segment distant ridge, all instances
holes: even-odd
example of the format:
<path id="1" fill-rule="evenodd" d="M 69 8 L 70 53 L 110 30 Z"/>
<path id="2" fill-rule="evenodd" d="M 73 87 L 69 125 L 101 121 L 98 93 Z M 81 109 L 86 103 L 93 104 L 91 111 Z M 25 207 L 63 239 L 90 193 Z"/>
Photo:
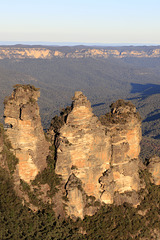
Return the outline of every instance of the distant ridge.
<path id="1" fill-rule="evenodd" d="M 160 44 L 159 42 L 158 44 L 152 43 L 98 43 L 100 42 L 95 43 L 79 42 L 52 42 L 34 41 L 0 41 L 0 45 L 9 45 L 7 46 L 14 45 L 35 45 L 52 46 L 76 46 L 80 45 L 87 46 L 107 46 L 115 47 L 122 46 L 159 46 Z"/>

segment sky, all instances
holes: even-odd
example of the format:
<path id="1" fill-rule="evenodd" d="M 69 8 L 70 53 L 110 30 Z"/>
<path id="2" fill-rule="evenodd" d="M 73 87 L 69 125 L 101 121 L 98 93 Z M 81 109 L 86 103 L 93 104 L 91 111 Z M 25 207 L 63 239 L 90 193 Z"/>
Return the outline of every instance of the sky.
<path id="1" fill-rule="evenodd" d="M 94 43 L 113 44 L 117 43 L 142 44 L 160 44 L 160 0 L 0 0 L 0 7 L 1 11 L 0 16 L 0 42 L 53 42 L 51 43 L 57 42 L 62 43 L 66 42 L 75 43 Z"/>

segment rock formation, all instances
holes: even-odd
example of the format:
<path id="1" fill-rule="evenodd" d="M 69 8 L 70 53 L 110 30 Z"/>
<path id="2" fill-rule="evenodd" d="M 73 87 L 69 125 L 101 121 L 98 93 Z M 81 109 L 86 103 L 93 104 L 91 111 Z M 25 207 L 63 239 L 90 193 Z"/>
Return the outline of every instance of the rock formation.
<path id="1" fill-rule="evenodd" d="M 140 143 L 142 134 L 141 131 L 141 124 L 140 117 L 136 110 L 135 106 L 128 102 L 124 102 L 123 100 L 119 100 L 111 105 L 111 113 L 107 114 L 101 118 L 102 123 L 106 126 L 107 135 L 110 135 L 111 152 L 111 156 L 110 169 L 104 173 L 100 180 L 102 185 L 103 191 L 101 198 L 105 203 L 114 203 L 120 204 L 126 201 L 131 203 L 136 206 L 139 202 L 137 192 L 141 187 L 139 176 L 139 163 Z"/>
<path id="2" fill-rule="evenodd" d="M 80 92 L 75 92 L 72 105 L 72 109 L 66 118 L 65 124 L 59 129 L 59 143 L 57 151 L 56 173 L 62 176 L 68 200 L 66 210 L 71 217 L 78 217 L 83 218 L 86 213 L 92 215 L 95 210 L 95 202 L 110 204 L 115 203 L 120 204 L 127 201 L 136 206 L 139 202 L 137 191 L 141 188 L 139 176 L 138 172 L 139 168 L 139 163 L 138 158 L 140 150 L 141 132 L 141 122 L 134 106 L 130 103 L 125 103 L 122 99 L 111 106 L 111 113 L 101 118 L 101 123 L 98 119 L 92 112 L 91 105 L 85 96 Z"/>
<path id="3" fill-rule="evenodd" d="M 40 92 L 34 87 L 30 85 L 16 85 L 14 90 L 11 96 L 4 101 L 5 105 L 4 115 L 5 119 L 5 123 L 8 127 L 6 132 L 11 143 L 16 156 L 19 160 L 19 164 L 17 166 L 16 173 L 20 178 L 28 183 L 35 178 L 38 172 L 43 170 L 46 166 L 46 158 L 48 154 L 49 150 L 49 144 L 46 140 L 44 134 L 39 113 L 39 108 L 37 102 L 38 97 L 40 96 Z"/>
<path id="4" fill-rule="evenodd" d="M 136 207 L 140 202 L 138 191 L 145 186 L 140 180 L 139 173 L 139 159 L 141 135 L 141 120 L 134 105 L 129 102 L 119 100 L 111 105 L 111 112 L 99 118 L 93 114 L 90 102 L 87 99 L 82 92 L 78 91 L 74 94 L 72 105 L 64 110 L 59 117 L 55 117 L 48 132 L 51 142 L 55 147 L 55 159 L 50 157 L 50 161 L 56 160 L 55 167 L 55 173 L 61 176 L 62 180 L 62 184 L 58 193 L 54 197 L 55 209 L 58 208 L 57 203 L 60 207 L 58 214 L 61 214 L 63 202 L 65 205 L 65 212 L 73 219 L 79 217 L 83 219 L 85 215 L 93 215 L 102 204 L 122 204 L 126 201 Z M 35 178 L 36 175 L 46 167 L 46 158 L 49 152 L 49 144 L 46 140 L 42 129 L 37 100 L 39 96 L 39 90 L 30 85 L 16 85 L 11 97 L 5 99 L 5 110 L 4 112 L 8 138 L 12 145 L 15 156 L 20 160 L 16 167 L 16 171 L 15 175 L 28 183 Z M 151 159 L 147 169 L 152 175 L 153 181 L 156 185 L 160 185 L 160 178 L 159 157 Z M 42 184 L 41 188 L 44 195 L 41 200 L 50 202 L 54 199 L 48 199 L 47 191 L 50 189 L 48 184 Z M 1 154 L 3 147 L 3 139 L 0 131 L 0 161 L 2 159 Z M 12 171 L 15 166 L 13 163 Z M 0 164 L 4 165 L 2 160 Z"/>
<path id="5" fill-rule="evenodd" d="M 42 59 L 50 59 L 51 57 L 51 51 L 49 49 L 43 48 L 26 48 L 8 47 L 0 47 L 0 59 L 8 58 L 11 59 L 23 59 L 27 58 Z"/>
<path id="6" fill-rule="evenodd" d="M 158 157 L 152 157 L 150 160 L 149 165 L 147 167 L 148 171 L 151 173 L 154 184 L 159 185 L 160 185 L 160 158 Z"/>

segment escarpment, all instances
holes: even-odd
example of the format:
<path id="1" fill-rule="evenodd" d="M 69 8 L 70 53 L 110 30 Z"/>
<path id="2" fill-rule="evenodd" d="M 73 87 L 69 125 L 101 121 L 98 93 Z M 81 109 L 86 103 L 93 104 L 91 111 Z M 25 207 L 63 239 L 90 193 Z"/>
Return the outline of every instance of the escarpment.
<path id="1" fill-rule="evenodd" d="M 44 59 L 65 58 L 72 58 L 76 59 L 89 58 L 100 58 L 105 59 L 110 57 L 119 58 L 119 59 L 128 57 L 131 58 L 158 58 L 160 55 L 160 50 L 158 46 L 153 47 L 148 51 L 144 48 L 140 49 L 135 47 L 131 48 L 129 47 L 125 49 L 121 49 L 118 47 L 108 48 L 104 47 L 100 48 L 85 47 L 81 49 L 77 47 L 76 49 L 72 48 L 68 51 L 67 51 L 62 47 L 48 47 L 44 46 L 38 47 L 29 47 L 23 46 L 19 47 L 15 46 L 9 47 L 0 46 L 0 59 L 18 59 L 20 60 L 28 58 L 29 59 Z"/>
<path id="2" fill-rule="evenodd" d="M 36 175 L 46 167 L 46 158 L 48 154 L 49 150 L 49 144 L 46 140 L 44 134 L 39 113 L 39 108 L 37 102 L 38 97 L 40 96 L 40 92 L 35 87 L 28 85 L 16 85 L 14 90 L 11 96 L 4 101 L 5 105 L 4 113 L 5 121 L 6 126 L 7 124 L 7 129 L 6 133 L 12 145 L 14 152 L 15 156 L 20 160 L 17 166 L 16 172 L 17 176 L 28 183 L 35 178 Z"/>
<path id="3" fill-rule="evenodd" d="M 61 175 L 64 183 L 64 187 L 66 190 L 66 196 L 68 200 L 66 208 L 67 213 L 71 216 L 83 218 L 85 214 L 93 215 L 95 208 L 95 201 L 96 205 L 104 203 L 109 204 L 115 203 L 120 204 L 124 202 L 129 202 L 136 206 L 139 204 L 138 190 L 142 187 L 139 178 L 139 160 L 138 158 L 140 150 L 141 132 L 141 123 L 140 118 L 135 108 L 131 103 L 127 103 L 122 100 L 118 101 L 111 106 L 111 113 L 101 117 L 100 121 L 92 112 L 91 105 L 82 92 L 75 92 L 72 105 L 72 109 L 66 118 L 64 125 L 59 129 L 59 144 L 57 150 L 57 160 L 55 170 L 57 174 Z"/>

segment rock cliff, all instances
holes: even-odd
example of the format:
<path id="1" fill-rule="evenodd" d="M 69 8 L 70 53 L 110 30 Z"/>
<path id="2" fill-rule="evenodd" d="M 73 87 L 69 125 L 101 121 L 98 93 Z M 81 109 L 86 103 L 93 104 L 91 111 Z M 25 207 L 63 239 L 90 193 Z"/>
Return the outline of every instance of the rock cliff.
<path id="1" fill-rule="evenodd" d="M 15 59 L 23 59 L 27 58 L 42 59 L 49 59 L 51 58 L 51 54 L 50 50 L 49 50 L 45 48 L 25 48 L 9 47 L 2 48 L 4 47 L 0 47 L 0 59 L 6 59 L 4 58 Z"/>
<path id="2" fill-rule="evenodd" d="M 57 58 L 106 58 L 110 57 L 121 58 L 129 57 L 144 58 L 155 58 L 160 57 L 160 51 L 159 47 L 155 47 L 152 49 L 148 51 L 146 49 L 142 50 L 134 48 L 134 50 L 131 49 L 133 48 L 129 48 L 125 50 L 120 50 L 117 46 L 117 50 L 116 48 L 107 47 L 109 48 L 103 47 L 105 48 L 89 48 L 83 47 L 85 48 L 79 49 L 79 48 L 67 51 L 64 49 L 60 47 L 49 48 L 45 47 L 14 47 L 2 47 L 1 45 L 0 50 L 0 59 L 23 59 L 27 58 L 34 59 L 51 59 L 56 57 Z"/>
<path id="3" fill-rule="evenodd" d="M 152 157 L 149 162 L 149 165 L 147 167 L 149 172 L 151 173 L 152 179 L 154 183 L 154 184 L 159 185 L 160 185 L 160 158 L 158 157 Z"/>
<path id="4" fill-rule="evenodd" d="M 100 180 L 103 190 L 101 198 L 105 203 L 114 203 L 121 204 L 126 201 L 131 203 L 136 206 L 139 202 L 137 191 L 139 191 L 141 187 L 139 176 L 139 163 L 140 143 L 142 135 L 141 130 L 141 122 L 140 117 L 136 110 L 135 106 L 129 102 L 124 102 L 123 100 L 119 100 L 111 105 L 111 112 L 101 117 L 101 121 L 106 127 L 106 134 L 110 136 L 111 152 L 111 156 L 110 169 L 104 173 Z"/>
<path id="5" fill-rule="evenodd" d="M 82 92 L 75 92 L 72 105 L 71 110 L 65 120 L 65 124 L 60 128 L 58 136 L 57 159 L 55 170 L 57 174 L 61 175 L 64 183 L 64 187 L 66 191 L 66 196 L 68 199 L 66 210 L 69 216 L 83 218 L 85 214 L 92 215 L 95 211 L 96 206 L 103 203 L 110 204 L 115 203 L 120 204 L 126 201 L 131 203 L 136 206 L 139 202 L 137 191 L 140 190 L 141 186 L 139 176 L 139 162 L 138 158 L 140 150 L 141 132 L 141 123 L 140 118 L 135 108 L 131 103 L 127 103 L 122 100 L 118 101 L 111 106 L 111 112 L 99 120 L 92 112 L 91 105 Z"/>
<path id="6" fill-rule="evenodd" d="M 14 90 L 11 96 L 5 99 L 4 103 L 5 107 L 4 112 L 5 122 L 7 129 L 6 133 L 12 145 L 14 152 L 15 156 L 20 160 L 17 166 L 16 172 L 17 176 L 28 183 L 35 178 L 36 175 L 46 167 L 46 158 L 48 154 L 49 150 L 49 145 L 45 138 L 43 130 L 39 113 L 39 108 L 37 102 L 38 97 L 40 96 L 40 92 L 34 87 L 30 85 L 16 85 Z"/>

